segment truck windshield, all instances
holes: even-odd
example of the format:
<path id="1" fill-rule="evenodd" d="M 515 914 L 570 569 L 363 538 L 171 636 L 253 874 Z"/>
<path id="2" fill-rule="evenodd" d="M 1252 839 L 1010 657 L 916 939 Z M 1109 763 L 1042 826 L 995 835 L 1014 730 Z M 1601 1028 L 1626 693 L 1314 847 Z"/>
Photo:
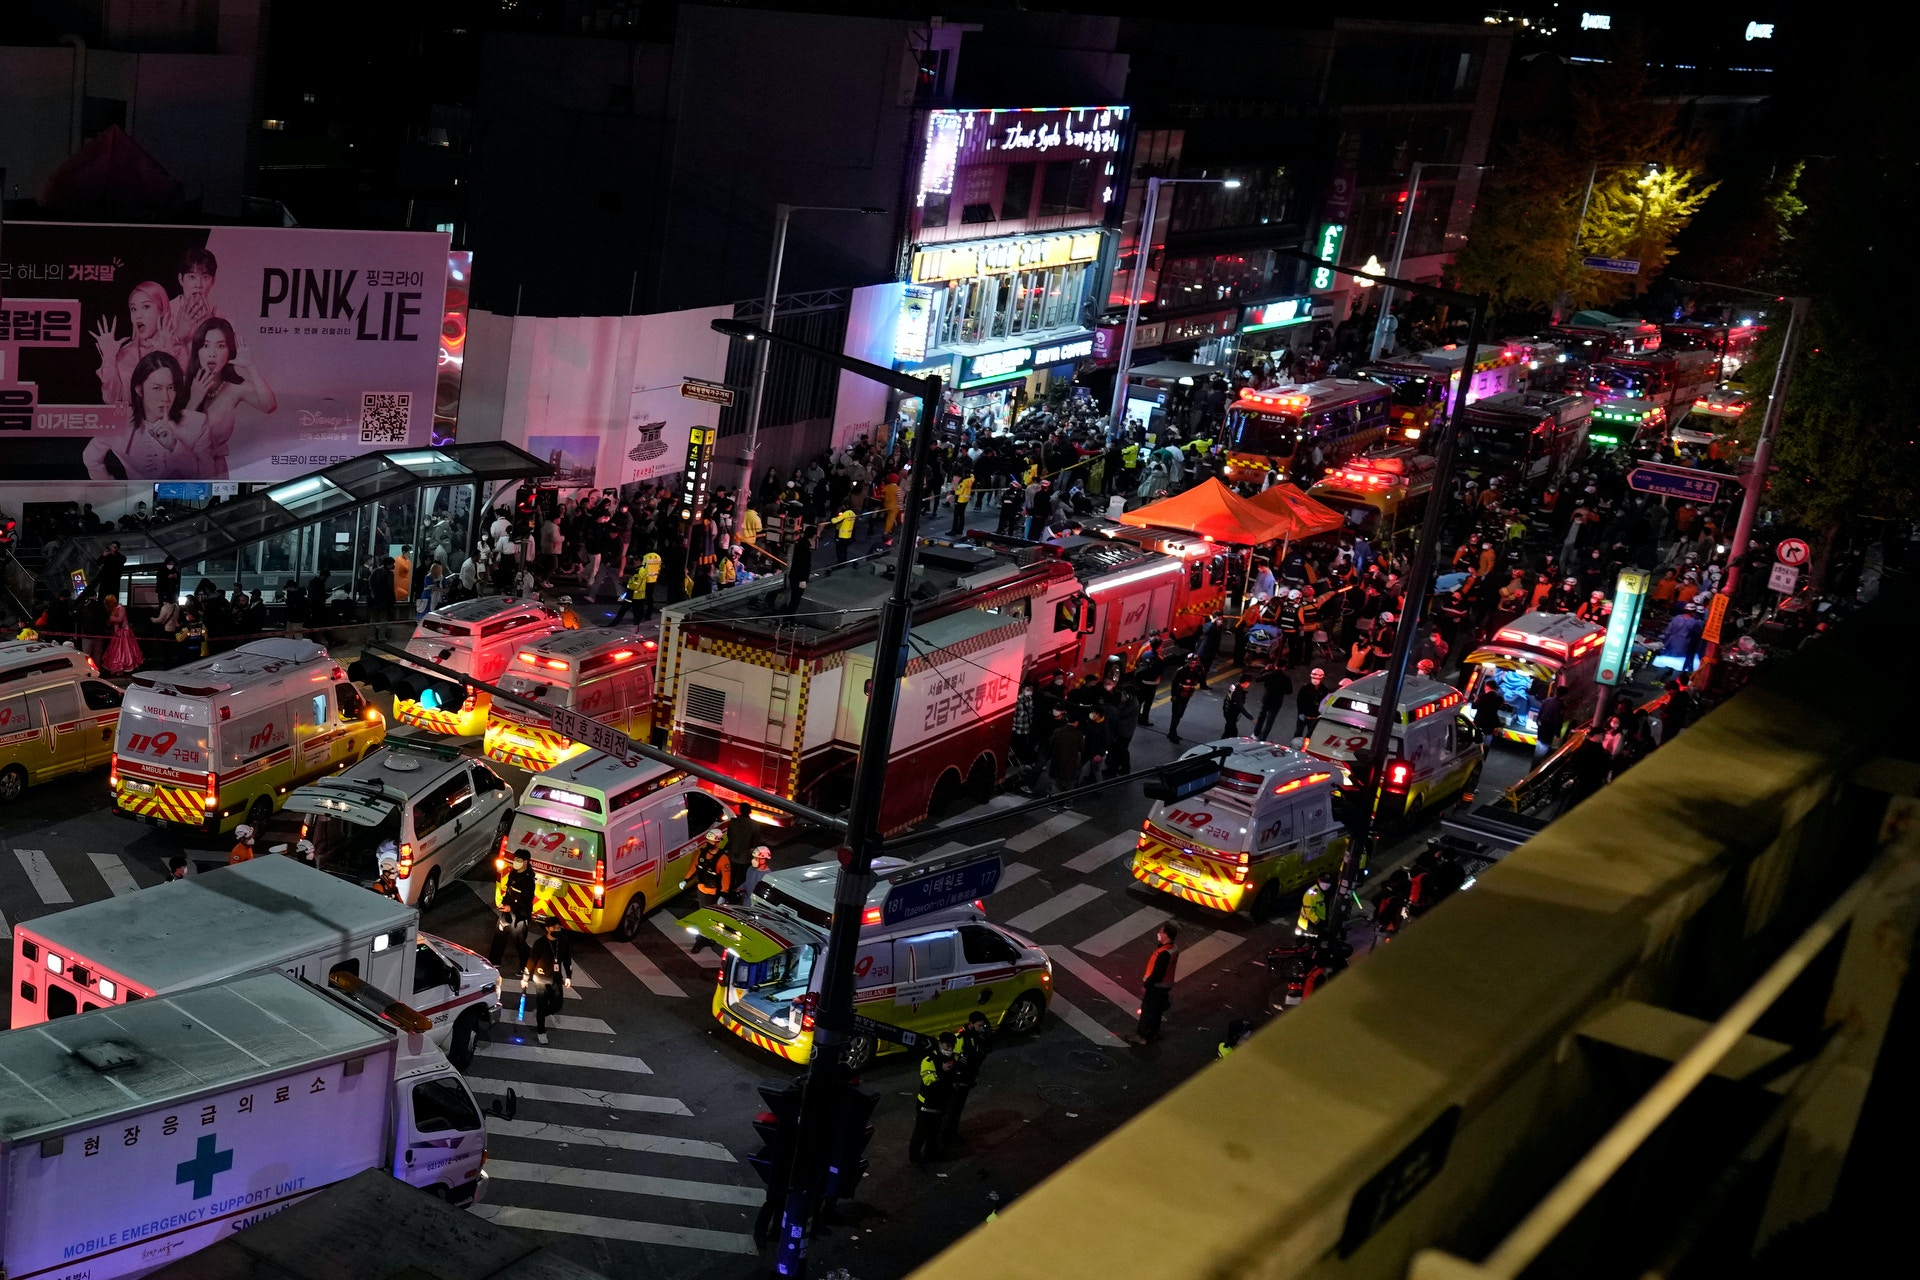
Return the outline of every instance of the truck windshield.
<path id="1" fill-rule="evenodd" d="M 1392 400 L 1395 405 L 1420 407 L 1434 398 L 1435 383 L 1431 380 L 1417 375 L 1404 375 L 1374 372 L 1370 376 L 1393 387 Z"/>
<path id="2" fill-rule="evenodd" d="M 1290 458 L 1298 445 L 1302 432 L 1299 418 L 1294 415 L 1258 413 L 1246 410 L 1231 409 L 1227 416 L 1229 448 L 1238 452 L 1258 454 L 1276 458 Z"/>
<path id="3" fill-rule="evenodd" d="M 603 855 L 603 838 L 600 832 L 587 830 L 533 815 L 523 810 L 516 813 L 508 837 L 508 853 L 523 853 L 532 860 L 564 870 L 590 874 Z"/>
<path id="4" fill-rule="evenodd" d="M 1603 365 L 1598 365 L 1588 371 L 1589 386 L 1594 390 L 1615 398 L 1631 398 L 1642 397 L 1651 385 L 1651 377 L 1644 372 Z"/>
<path id="5" fill-rule="evenodd" d="M 1378 527 L 1381 513 L 1378 508 L 1356 497 L 1344 496 L 1338 493 L 1325 492 L 1314 495 L 1315 500 L 1341 513 L 1348 529 L 1370 534 Z"/>

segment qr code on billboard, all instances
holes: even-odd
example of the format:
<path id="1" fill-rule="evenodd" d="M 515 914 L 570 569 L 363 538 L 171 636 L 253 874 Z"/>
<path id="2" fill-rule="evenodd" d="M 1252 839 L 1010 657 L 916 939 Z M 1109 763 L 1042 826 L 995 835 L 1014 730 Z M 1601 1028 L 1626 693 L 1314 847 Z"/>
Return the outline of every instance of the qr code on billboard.
<path id="1" fill-rule="evenodd" d="M 389 444 L 404 445 L 407 440 L 411 403 L 411 392 L 375 393 L 363 393 L 360 426 L 360 443 L 365 444 Z"/>

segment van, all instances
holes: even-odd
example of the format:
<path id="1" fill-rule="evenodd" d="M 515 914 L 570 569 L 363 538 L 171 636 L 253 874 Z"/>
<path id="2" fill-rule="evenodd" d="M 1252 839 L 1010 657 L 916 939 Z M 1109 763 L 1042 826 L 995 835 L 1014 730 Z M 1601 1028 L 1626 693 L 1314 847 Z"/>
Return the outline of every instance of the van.
<path id="1" fill-rule="evenodd" d="M 152 825 L 219 834 L 246 822 L 260 828 L 289 792 L 302 783 L 347 767 L 382 743 L 386 724 L 321 645 L 303 639 L 265 638 L 166 672 L 144 672 L 133 677 L 118 720 L 110 782 L 119 811 Z"/>
<path id="2" fill-rule="evenodd" d="M 1256 920 L 1270 919 L 1288 910 L 1288 897 L 1318 875 L 1339 865 L 1349 838 L 1332 810 L 1336 772 L 1330 765 L 1289 748 L 1242 736 L 1191 748 L 1182 759 L 1228 750 L 1219 783 L 1183 800 L 1155 802 L 1144 823 L 1130 867 L 1135 881 L 1213 910 L 1233 912 L 1248 908 Z"/>
<path id="3" fill-rule="evenodd" d="M 1408 676 L 1403 683 L 1386 758 L 1380 817 L 1400 824 L 1435 806 L 1470 800 L 1480 777 L 1486 750 L 1485 739 L 1464 715 L 1466 695 L 1446 684 L 1419 676 Z M 1333 766 L 1340 792 L 1360 786 L 1351 769 L 1358 753 L 1370 747 L 1386 682 L 1386 672 L 1368 676 L 1327 694 L 1303 751 Z"/>
<path id="4" fill-rule="evenodd" d="M 1484 734 L 1530 745 L 1537 742 L 1537 717 L 1541 701 L 1557 682 L 1561 683 L 1562 716 L 1564 724 L 1577 725 L 1591 720 L 1599 695 L 1597 675 L 1606 630 L 1569 613 L 1530 612 L 1498 630 L 1489 640 L 1467 655 L 1462 669 L 1470 674 L 1463 694 L 1469 706 L 1475 705 L 1481 690 L 1490 682 L 1499 688 L 1505 705 L 1498 713 L 1498 724 L 1477 726 Z"/>
<path id="5" fill-rule="evenodd" d="M 262 827 L 255 847 L 270 853 L 293 853 L 296 840 L 306 838 L 315 845 L 315 865 L 324 871 L 372 889 L 382 878 L 377 856 L 382 842 L 393 841 L 399 858 L 390 892 L 399 901 L 426 911 L 433 906 L 443 886 L 450 885 L 492 853 L 511 822 L 514 796 L 511 786 L 485 762 L 467 758 L 448 745 L 393 739 L 341 774 L 297 788 L 287 797 L 283 809 Z"/>
<path id="6" fill-rule="evenodd" d="M 534 915 L 553 915 L 575 932 L 615 934 L 620 940 L 632 940 L 651 910 L 680 893 L 702 848 L 725 841 L 729 815 L 725 807 L 684 773 L 637 757 L 632 763 L 593 750 L 563 762 L 528 783 L 496 856 L 496 905 L 502 900 L 512 855 L 525 853 L 537 879 Z"/>
<path id="7" fill-rule="evenodd" d="M 488 596 L 456 603 L 428 613 L 419 623 L 406 648 L 409 653 L 484 682 L 494 683 L 503 675 L 514 655 L 530 644 L 563 628 L 558 611 L 538 600 L 501 596 Z M 398 721 L 452 736 L 480 736 L 487 725 L 491 698 L 486 692 L 470 689 L 460 707 L 441 707 L 433 690 L 423 692 L 419 700 L 396 696 L 393 708 Z"/>
<path id="8" fill-rule="evenodd" d="M 506 690 L 556 708 L 568 709 L 619 729 L 630 737 L 645 740 L 650 732 L 657 642 L 628 629 L 596 628 L 550 634 L 517 650 L 498 684 Z M 552 730 L 549 717 L 525 707 L 505 702 L 489 708 L 483 751 L 490 759 L 540 773 L 589 749 Z"/>
<path id="9" fill-rule="evenodd" d="M 931 1035 L 958 1029 L 975 1010 L 984 1013 L 1001 1031 L 1027 1033 L 1039 1027 L 1051 998 L 1052 964 L 1038 944 L 987 920 L 981 901 L 947 908 L 893 924 L 882 923 L 882 907 L 890 888 L 886 875 L 911 865 L 899 859 L 879 858 L 874 864 L 879 880 L 865 905 L 855 965 L 855 1013 L 904 1030 Z M 817 961 L 824 953 L 832 921 L 836 863 L 818 863 L 768 873 L 745 906 L 697 910 L 682 923 L 718 944 L 725 951 L 713 1000 L 713 1015 L 728 1031 L 780 1057 L 802 1065 L 811 1058 L 814 1015 L 823 976 Z M 869 1065 L 877 1052 L 892 1052 L 899 1046 L 860 1032 L 851 1038 L 845 1058 L 848 1069 L 857 1072 Z"/>
<path id="10" fill-rule="evenodd" d="M 98 670 L 90 658 L 66 646 L 40 642 L 0 641 L 0 802 L 16 801 L 29 786 L 50 778 L 105 766 L 111 758 L 114 731 L 122 699 L 119 689 L 98 678 Z"/>

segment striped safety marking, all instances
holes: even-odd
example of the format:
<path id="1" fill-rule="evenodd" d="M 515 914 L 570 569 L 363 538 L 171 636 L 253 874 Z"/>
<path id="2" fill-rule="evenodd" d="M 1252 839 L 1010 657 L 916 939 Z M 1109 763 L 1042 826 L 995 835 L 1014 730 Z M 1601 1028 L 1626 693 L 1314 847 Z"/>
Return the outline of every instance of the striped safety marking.
<path id="1" fill-rule="evenodd" d="M 1133 877 L 1151 887 L 1197 904 L 1230 913 L 1237 911 L 1239 895 L 1232 897 L 1210 892 L 1188 881 L 1181 873 L 1166 865 L 1171 859 L 1193 855 L 1187 850 L 1160 837 L 1150 825 L 1142 833 L 1132 866 Z M 1154 864 L 1159 864 L 1164 870 L 1154 869 Z"/>
<path id="2" fill-rule="evenodd" d="M 798 704 L 789 769 L 781 795 L 790 799 L 796 796 L 798 779 L 801 775 L 801 759 L 806 731 L 812 669 L 804 663 L 801 668 L 798 695 Z"/>
<path id="3" fill-rule="evenodd" d="M 582 754 L 587 748 L 548 728 L 492 721 L 486 728 L 483 753 L 489 758 L 534 772 L 544 772 L 574 755 Z"/>
<path id="4" fill-rule="evenodd" d="M 714 654 L 725 658 L 771 669 L 792 670 L 796 666 L 793 659 L 775 654 L 763 649 L 737 642 L 702 635 L 696 638 L 698 651 Z"/>
<path id="5" fill-rule="evenodd" d="M 140 816 L 151 817 L 199 828 L 207 817 L 203 802 L 203 793 L 158 785 L 145 795 L 129 790 L 123 783 L 118 798 L 119 807 L 128 812 Z"/>
<path id="6" fill-rule="evenodd" d="M 759 1032 L 731 1015 L 721 1002 L 723 997 L 716 995 L 715 1013 L 723 1027 L 763 1049 L 792 1062 L 803 1064 L 810 1059 L 811 1042 L 804 1046 L 798 1043 L 788 1044 Z"/>
<path id="7" fill-rule="evenodd" d="M 428 708 L 414 701 L 396 698 L 395 705 L 396 718 L 403 722 L 435 732 L 455 736 L 470 736 L 470 730 L 463 728 L 463 718 L 471 718 L 475 712 L 452 712 L 438 708 Z"/>

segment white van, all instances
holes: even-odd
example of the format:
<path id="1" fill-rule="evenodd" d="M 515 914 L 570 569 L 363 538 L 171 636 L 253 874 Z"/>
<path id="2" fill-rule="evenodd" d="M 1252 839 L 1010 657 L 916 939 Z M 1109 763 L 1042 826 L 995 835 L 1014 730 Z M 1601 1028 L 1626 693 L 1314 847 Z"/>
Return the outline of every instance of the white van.
<path id="1" fill-rule="evenodd" d="M 517 652 L 538 639 L 563 629 L 558 611 L 538 600 L 501 596 L 489 596 L 463 601 L 429 613 L 420 621 L 406 648 L 412 654 L 490 684 L 498 681 Z M 460 707 L 440 707 L 430 690 L 418 701 L 397 696 L 393 707 L 398 721 L 454 736 L 481 735 L 487 724 L 491 695 L 471 690 Z"/>
<path id="2" fill-rule="evenodd" d="M 1484 762 L 1487 742 L 1464 715 L 1465 694 L 1446 684 L 1419 676 L 1408 676 L 1403 683 L 1385 763 L 1386 771 L 1381 816 L 1391 821 L 1404 821 L 1429 808 L 1472 797 Z M 1334 766 L 1342 791 L 1354 785 L 1351 768 L 1358 752 L 1370 748 L 1387 675 L 1381 671 L 1327 694 L 1304 751 Z"/>

